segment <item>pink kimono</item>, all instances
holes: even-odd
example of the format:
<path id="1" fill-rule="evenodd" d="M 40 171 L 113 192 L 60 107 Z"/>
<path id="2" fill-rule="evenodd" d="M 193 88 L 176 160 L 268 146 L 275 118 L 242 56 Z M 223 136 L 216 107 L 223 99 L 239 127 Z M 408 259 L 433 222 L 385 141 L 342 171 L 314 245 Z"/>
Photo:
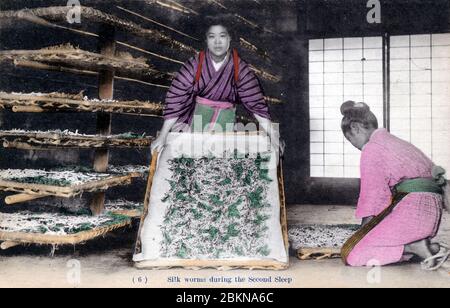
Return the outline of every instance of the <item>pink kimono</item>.
<path id="1" fill-rule="evenodd" d="M 363 149 L 361 160 L 361 191 L 356 214 L 359 219 L 378 215 L 391 204 L 392 193 L 391 189 L 397 184 L 407 179 L 424 178 L 432 178 L 432 170 L 434 165 L 430 159 L 415 146 L 392 135 L 384 129 L 379 129 L 372 136 L 369 142 Z M 386 265 L 405 261 L 404 252 L 404 246 L 424 239 L 436 237 L 441 219 L 443 199 L 441 195 L 430 193 L 409 193 L 397 206 L 392 213 L 364 238 L 354 249 L 349 256 L 347 261 L 350 266 L 361 266 Z"/>

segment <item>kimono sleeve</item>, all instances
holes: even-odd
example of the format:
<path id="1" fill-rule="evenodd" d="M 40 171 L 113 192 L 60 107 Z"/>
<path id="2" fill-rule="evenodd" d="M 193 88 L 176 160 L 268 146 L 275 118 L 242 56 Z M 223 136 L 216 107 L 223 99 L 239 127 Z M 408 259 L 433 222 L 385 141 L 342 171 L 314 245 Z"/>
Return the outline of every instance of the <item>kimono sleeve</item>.
<path id="1" fill-rule="evenodd" d="M 370 145 L 369 143 L 363 151 L 361 159 L 361 189 L 356 214 L 357 218 L 364 218 L 378 215 L 390 205 L 392 195 L 391 190 L 389 185 L 390 181 L 390 177 L 383 151 L 375 145 Z"/>
<path id="2" fill-rule="evenodd" d="M 194 103 L 193 98 L 195 73 L 198 64 L 195 57 L 184 64 L 177 74 L 170 87 L 167 93 L 165 101 L 165 108 L 163 114 L 164 119 L 180 118 L 186 116 L 191 110 Z"/>
<path id="3" fill-rule="evenodd" d="M 262 117 L 270 120 L 271 118 L 269 111 L 269 107 L 265 101 L 262 87 L 256 75 L 245 62 L 241 60 L 240 63 L 239 76 L 239 80 L 237 86 L 238 95 L 240 100 L 246 109 L 251 113 Z"/>

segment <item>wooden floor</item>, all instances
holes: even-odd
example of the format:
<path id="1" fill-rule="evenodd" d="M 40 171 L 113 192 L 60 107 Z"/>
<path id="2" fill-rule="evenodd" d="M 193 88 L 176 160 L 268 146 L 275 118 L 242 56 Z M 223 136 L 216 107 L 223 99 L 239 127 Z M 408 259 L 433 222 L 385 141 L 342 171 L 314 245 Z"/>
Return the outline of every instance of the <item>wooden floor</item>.
<path id="1" fill-rule="evenodd" d="M 340 260 L 302 261 L 292 257 L 289 269 L 280 272 L 270 271 L 237 271 L 221 272 L 214 270 L 202 270 L 198 271 L 178 270 L 145 271 L 135 269 L 131 260 L 137 226 L 115 232 L 105 239 L 92 241 L 83 246 L 68 247 L 57 250 L 54 257 L 49 257 L 50 247 L 15 247 L 7 251 L 0 251 L 0 287 L 139 287 L 217 287 L 221 288 L 240 287 L 351 287 L 450 287 L 450 274 L 447 269 L 437 272 L 423 272 L 418 264 L 406 264 L 390 266 L 377 269 L 345 267 Z M 326 206 L 290 206 L 289 211 L 289 224 L 308 223 L 342 224 L 359 222 L 353 218 L 354 211 L 353 207 Z M 446 213 L 438 239 L 450 243 L 450 213 Z M 238 277 L 246 279 L 244 283 L 209 282 L 210 279 L 229 278 L 233 280 Z M 80 281 L 68 280 L 67 277 L 72 277 L 78 263 L 80 267 Z M 176 283 L 170 282 L 174 276 L 181 280 Z M 207 282 L 192 282 L 192 280 L 202 280 Z M 147 283 L 138 283 L 145 278 Z M 267 283 L 269 278 L 273 283 Z"/>
<path id="2" fill-rule="evenodd" d="M 358 224 L 361 222 L 355 218 L 355 207 L 347 206 L 328 206 L 306 205 L 302 205 L 298 206 L 288 206 L 288 225 L 305 224 Z"/>

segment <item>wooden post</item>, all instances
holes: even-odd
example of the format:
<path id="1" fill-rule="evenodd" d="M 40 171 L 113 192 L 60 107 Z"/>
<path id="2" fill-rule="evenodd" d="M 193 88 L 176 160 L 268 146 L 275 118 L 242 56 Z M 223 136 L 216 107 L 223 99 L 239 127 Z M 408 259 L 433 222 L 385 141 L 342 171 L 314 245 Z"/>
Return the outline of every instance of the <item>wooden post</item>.
<path id="1" fill-rule="evenodd" d="M 390 118 L 390 88 L 391 90 L 390 83 L 390 58 L 391 60 L 390 51 L 391 47 L 390 46 L 390 35 L 386 32 L 383 37 L 383 93 L 384 97 L 383 112 L 384 113 L 383 126 L 385 128 L 389 131 L 391 131 Z"/>
<path id="2" fill-rule="evenodd" d="M 116 48 L 115 35 L 115 31 L 114 27 L 104 25 L 101 30 L 99 40 L 100 54 L 108 56 L 114 56 Z M 115 71 L 99 71 L 99 99 L 105 100 L 109 100 L 113 99 Z M 109 152 L 107 148 L 97 149 L 95 153 L 94 170 L 97 172 L 106 172 L 108 168 L 109 158 Z M 111 132 L 111 128 L 112 118 L 111 114 L 107 114 L 99 113 L 97 117 L 97 134 L 102 135 L 109 135 Z M 93 215 L 99 215 L 104 211 L 105 192 L 95 194 L 91 203 L 91 210 Z"/>
<path id="3" fill-rule="evenodd" d="M 151 162 L 147 184 L 144 202 L 144 207 L 142 213 L 141 222 L 138 233 L 138 239 L 135 248 L 135 253 L 137 254 L 142 252 L 141 234 L 142 228 L 144 224 L 143 223 L 147 216 L 148 215 L 150 199 L 150 195 L 153 183 L 153 181 L 157 166 L 159 153 L 156 151 L 152 153 Z"/>
<path id="4" fill-rule="evenodd" d="M 14 106 L 13 105 L 12 110 L 14 113 L 43 113 L 45 110 L 42 108 L 38 106 Z"/>
<path id="5" fill-rule="evenodd" d="M 4 242 L 0 244 L 0 248 L 1 250 L 5 250 L 21 245 L 21 244 L 17 242 L 7 241 L 5 242 Z"/>
<path id="6" fill-rule="evenodd" d="M 5 199 L 5 203 L 8 205 L 12 205 L 20 203 L 23 203 L 44 198 L 49 196 L 47 195 L 31 195 L 23 193 L 24 194 L 18 194 L 6 197 Z"/>

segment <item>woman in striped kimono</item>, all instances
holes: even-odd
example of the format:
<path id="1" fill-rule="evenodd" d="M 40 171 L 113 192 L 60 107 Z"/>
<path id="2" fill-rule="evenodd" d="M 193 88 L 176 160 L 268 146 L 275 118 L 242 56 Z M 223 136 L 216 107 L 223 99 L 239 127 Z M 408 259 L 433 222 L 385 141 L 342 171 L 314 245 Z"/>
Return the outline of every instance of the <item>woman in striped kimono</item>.
<path id="1" fill-rule="evenodd" d="M 242 103 L 245 108 L 256 117 L 262 129 L 268 133 L 273 143 L 278 142 L 278 132 L 273 131 L 268 106 L 264 99 L 263 92 L 259 81 L 255 74 L 243 60 L 238 56 L 237 51 L 230 49 L 231 37 L 227 28 L 222 21 L 213 21 L 206 34 L 207 50 L 192 58 L 180 69 L 167 94 L 164 115 L 165 122 L 159 136 L 152 144 L 152 151 L 159 150 L 165 145 L 167 137 L 170 131 L 189 131 L 193 132 L 208 131 L 233 131 L 235 120 L 236 104 Z"/>
<path id="2" fill-rule="evenodd" d="M 384 129 L 378 129 L 378 120 L 365 103 L 346 102 L 341 108 L 343 116 L 342 129 L 345 136 L 355 147 L 362 151 L 361 162 L 361 189 L 356 216 L 363 220 L 363 227 L 343 246 L 342 255 L 345 264 L 353 266 L 381 266 L 409 260 L 413 257 L 421 258 L 424 269 L 433 270 L 443 265 L 450 253 L 445 245 L 430 242 L 436 236 L 440 224 L 446 187 L 445 172 L 442 168 L 438 167 L 421 151 L 413 145 L 394 136 Z"/>

